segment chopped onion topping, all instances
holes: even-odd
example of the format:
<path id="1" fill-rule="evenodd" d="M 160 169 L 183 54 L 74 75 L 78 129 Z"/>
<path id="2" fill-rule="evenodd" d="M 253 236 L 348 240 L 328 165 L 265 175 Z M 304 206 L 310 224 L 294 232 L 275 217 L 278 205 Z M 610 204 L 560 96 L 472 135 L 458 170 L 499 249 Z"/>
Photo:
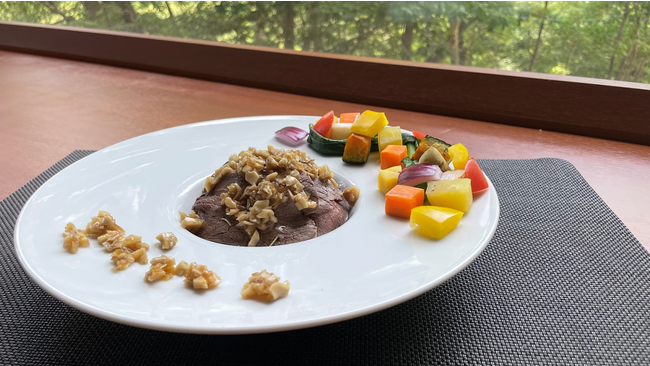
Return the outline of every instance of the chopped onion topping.
<path id="1" fill-rule="evenodd" d="M 438 165 L 421 163 L 423 164 L 415 164 L 407 167 L 402 170 L 399 175 L 397 184 L 400 185 L 415 186 L 421 183 L 438 180 L 442 177 L 443 172 Z"/>
<path id="2" fill-rule="evenodd" d="M 275 136 L 278 140 L 291 146 L 297 146 L 308 136 L 308 132 L 299 128 L 295 127 L 285 127 L 275 132 Z"/>

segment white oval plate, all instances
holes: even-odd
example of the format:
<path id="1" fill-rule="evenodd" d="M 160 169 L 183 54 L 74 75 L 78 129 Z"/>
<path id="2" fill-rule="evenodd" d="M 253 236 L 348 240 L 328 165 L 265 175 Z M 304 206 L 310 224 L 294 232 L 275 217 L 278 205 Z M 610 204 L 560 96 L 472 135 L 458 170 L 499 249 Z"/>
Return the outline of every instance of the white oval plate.
<path id="1" fill-rule="evenodd" d="M 407 221 L 384 215 L 384 196 L 377 190 L 378 154 L 372 153 L 367 164 L 358 166 L 344 164 L 340 157 L 322 157 L 305 144 L 300 146 L 321 165 L 327 163 L 345 184 L 351 182 L 360 188 L 361 195 L 348 222 L 335 231 L 305 242 L 275 247 L 236 247 L 213 243 L 199 238 L 180 228 L 178 209 L 188 212 L 201 190 L 204 179 L 225 162 L 229 156 L 251 146 L 264 149 L 268 144 L 287 148 L 273 137 L 276 130 L 291 125 L 305 129 L 318 117 L 296 116 L 267 116 L 219 120 L 176 127 L 140 136 L 103 149 L 67 167 L 39 188 L 25 205 L 15 227 L 15 246 L 20 262 L 32 280 L 57 299 L 84 312 L 109 320 L 138 327 L 177 332 L 213 334 L 237 334 L 279 331 L 316 326 L 346 320 L 388 308 L 424 293 L 458 273 L 477 257 L 493 236 L 499 216 L 499 204 L 494 186 L 478 197 L 455 231 L 440 241 L 425 239 L 413 233 Z M 108 210 L 128 234 L 137 234 L 150 244 L 149 259 L 166 253 L 177 260 L 205 264 L 224 280 L 217 289 L 198 293 L 184 286 L 180 276 L 166 282 L 144 283 L 143 278 L 150 265 L 134 264 L 124 271 L 113 272 L 109 254 L 92 238 L 90 248 L 82 248 L 74 255 L 62 248 L 62 234 L 66 223 L 71 222 L 81 229 L 100 210 Z M 264 268 L 291 282 L 290 296 L 269 304 L 241 299 L 240 290 L 251 274 Z M 173 231 L 180 240 L 172 251 L 163 252 L 155 239 L 157 233 Z"/>

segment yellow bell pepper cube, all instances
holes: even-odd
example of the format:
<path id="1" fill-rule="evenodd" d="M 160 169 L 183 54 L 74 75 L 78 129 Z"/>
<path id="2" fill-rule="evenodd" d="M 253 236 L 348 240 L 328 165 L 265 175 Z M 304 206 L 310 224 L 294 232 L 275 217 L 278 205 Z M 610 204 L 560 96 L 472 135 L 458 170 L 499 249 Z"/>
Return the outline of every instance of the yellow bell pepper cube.
<path id="1" fill-rule="evenodd" d="M 423 236 L 440 240 L 457 227 L 463 215 L 462 212 L 447 207 L 427 206 L 420 206 L 412 209 L 410 217 L 410 226 L 419 234 Z"/>
<path id="2" fill-rule="evenodd" d="M 387 169 L 380 170 L 378 177 L 378 188 L 384 195 L 394 187 L 397 185 L 398 177 L 402 169 L 402 167 L 398 165 Z"/>
<path id="3" fill-rule="evenodd" d="M 426 193 L 427 199 L 432 206 L 438 206 L 450 208 L 467 213 L 471 207 L 473 199 L 472 195 L 471 180 L 466 178 L 460 178 L 462 179 L 432 181 L 428 183 Z"/>
<path id="4" fill-rule="evenodd" d="M 382 152 L 386 146 L 391 145 L 403 145 L 402 141 L 401 128 L 398 126 L 394 127 L 388 126 L 380 130 L 378 134 L 378 151 Z"/>
<path id="5" fill-rule="evenodd" d="M 460 143 L 456 143 L 458 144 L 453 145 L 448 148 L 448 152 L 451 154 L 452 158 L 453 165 L 455 170 L 461 169 L 465 169 L 466 164 L 469 159 L 468 151 L 464 145 Z"/>
<path id="6" fill-rule="evenodd" d="M 375 112 L 367 110 L 361 114 L 351 126 L 351 131 L 357 134 L 369 137 L 373 137 L 378 134 L 381 129 L 388 125 L 388 121 L 386 118 L 384 113 L 379 112 Z"/>

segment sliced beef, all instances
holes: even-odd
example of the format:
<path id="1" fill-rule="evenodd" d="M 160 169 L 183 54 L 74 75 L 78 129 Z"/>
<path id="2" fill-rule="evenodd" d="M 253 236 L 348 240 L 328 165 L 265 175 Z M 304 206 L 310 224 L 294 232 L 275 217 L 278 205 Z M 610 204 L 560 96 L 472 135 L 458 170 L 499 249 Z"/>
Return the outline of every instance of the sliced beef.
<path id="1" fill-rule="evenodd" d="M 313 181 L 310 176 L 303 171 L 300 175 L 300 181 L 303 186 L 303 191 L 310 196 L 310 200 L 314 201 L 318 205 L 319 198 L 317 194 L 317 190 Z M 317 210 L 317 206 L 316 208 L 306 208 L 301 211 L 306 215 L 308 215 L 313 213 Z"/>
<path id="2" fill-rule="evenodd" d="M 315 238 L 318 234 L 317 226 L 313 219 L 299 211 L 291 200 L 288 200 L 274 210 L 276 217 L 278 221 L 272 229 L 261 232 L 260 239 L 261 245 L 270 245 L 277 235 L 278 238 L 274 245 L 279 245 L 293 243 L 310 239 Z"/>
<path id="3" fill-rule="evenodd" d="M 234 245 L 247 245 L 250 239 L 247 233 L 239 227 L 235 227 L 236 221 L 232 216 L 227 216 L 225 212 L 225 208 L 221 203 L 221 199 L 217 196 L 206 196 L 198 198 L 192 209 L 205 221 L 205 225 L 194 234 L 204 239 L 220 243 Z M 225 217 L 229 222 L 223 220 Z"/>
<path id="4" fill-rule="evenodd" d="M 290 199 L 273 210 L 278 221 L 273 227 L 259 232 L 260 236 L 259 246 L 268 246 L 275 240 L 274 245 L 281 245 L 308 240 L 331 231 L 342 225 L 348 219 L 348 211 L 340 204 L 342 200 L 341 191 L 329 182 L 325 182 L 319 179 L 312 180 L 306 173 L 301 172 L 300 180 L 304 187 L 304 191 L 310 195 L 310 199 L 318 203 L 316 208 L 299 211 Z M 236 182 L 243 189 L 249 185 L 244 178 L 234 172 L 224 176 L 215 186 L 213 190 L 198 197 L 192 209 L 205 221 L 204 227 L 197 231 L 196 235 L 205 239 L 219 243 L 233 245 L 246 246 L 251 239 L 243 228 L 235 226 L 237 222 L 234 217 L 226 215 L 226 210 L 220 198 L 221 193 L 226 192 L 229 185 Z"/>
<path id="5" fill-rule="evenodd" d="M 219 196 L 223 193 L 228 191 L 227 187 L 233 183 L 237 183 L 243 189 L 250 185 L 243 177 L 240 177 L 238 173 L 233 172 L 223 176 L 211 191 L 207 193 L 203 193 L 202 196 Z"/>
<path id="6" fill-rule="evenodd" d="M 339 188 L 334 186 L 331 182 L 315 179 L 314 186 L 319 203 L 315 212 L 311 216 L 314 220 L 318 229 L 319 236 L 327 233 L 337 228 L 347 221 L 348 215 L 348 211 L 340 203 L 343 199 Z"/>

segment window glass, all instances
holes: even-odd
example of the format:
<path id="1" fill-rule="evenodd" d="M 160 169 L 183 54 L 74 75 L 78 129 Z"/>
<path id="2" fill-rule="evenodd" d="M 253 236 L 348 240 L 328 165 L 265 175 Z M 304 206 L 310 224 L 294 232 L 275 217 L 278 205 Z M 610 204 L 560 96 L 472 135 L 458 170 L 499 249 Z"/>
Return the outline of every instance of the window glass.
<path id="1" fill-rule="evenodd" d="M 633 1 L 617 2 L 365 2 L 175 2 L 138 1 L 114 2 L 0 2 L 0 20 L 102 29 L 280 48 L 402 60 L 471 66 L 650 83 L 650 33 L 649 26 L 650 2 Z"/>

